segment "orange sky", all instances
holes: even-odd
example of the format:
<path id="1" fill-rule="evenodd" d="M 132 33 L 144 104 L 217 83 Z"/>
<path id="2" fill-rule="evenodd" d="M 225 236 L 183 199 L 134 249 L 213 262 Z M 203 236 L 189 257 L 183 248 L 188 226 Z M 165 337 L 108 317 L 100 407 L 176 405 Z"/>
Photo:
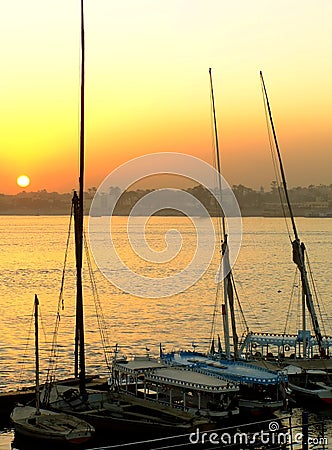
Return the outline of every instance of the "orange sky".
<path id="1" fill-rule="evenodd" d="M 331 118 L 332 104 L 331 76 L 332 72 L 332 4 L 330 0 L 275 1 L 243 0 L 228 2 L 221 0 L 120 0 L 85 0 L 86 10 L 86 187 L 96 186 L 117 166 L 133 157 L 156 151 L 174 151 L 187 153 L 212 162 L 212 144 L 208 68 L 213 67 L 216 102 L 224 176 L 230 184 L 244 184 L 255 188 L 268 187 L 274 176 L 269 151 L 258 70 L 263 70 L 268 90 L 289 185 L 332 184 L 332 138 Z M 79 0 L 4 0 L 0 20 L 1 55 L 0 110 L 0 180 L 0 193 L 15 193 L 20 191 L 16 184 L 16 177 L 23 172 L 31 177 L 31 185 L 27 190 L 69 191 L 77 187 L 79 103 Z"/>

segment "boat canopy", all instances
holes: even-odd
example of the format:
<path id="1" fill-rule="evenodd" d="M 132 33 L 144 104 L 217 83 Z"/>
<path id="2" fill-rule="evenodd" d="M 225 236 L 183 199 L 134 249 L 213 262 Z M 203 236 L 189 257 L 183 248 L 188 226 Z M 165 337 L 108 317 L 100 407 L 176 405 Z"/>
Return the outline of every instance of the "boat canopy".
<path id="1" fill-rule="evenodd" d="M 239 390 L 237 384 L 232 381 L 225 378 L 220 374 L 210 374 L 199 371 L 193 370 L 189 365 L 185 367 L 170 367 L 157 360 L 148 358 L 134 359 L 125 363 L 114 363 L 114 369 L 119 372 L 137 378 L 142 375 L 144 376 L 144 381 L 187 389 L 195 391 L 216 392 L 234 392 Z"/>
<path id="2" fill-rule="evenodd" d="M 124 373 L 131 374 L 137 374 L 137 372 L 142 372 L 152 370 L 156 368 L 159 368 L 163 366 L 159 361 L 153 358 L 142 357 L 142 358 L 139 357 L 125 362 L 121 361 L 121 362 L 114 361 L 113 366 L 120 371 Z"/>
<path id="3" fill-rule="evenodd" d="M 292 347 L 296 347 L 298 344 L 303 342 L 303 331 L 299 330 L 298 334 L 289 334 L 267 333 L 251 333 L 247 338 L 246 345 L 248 346 L 250 344 L 253 346 L 255 344 L 259 346 L 276 345 L 274 346 L 280 347 L 287 346 Z M 307 330 L 306 335 L 307 346 L 310 348 L 318 345 L 316 337 L 311 335 Z M 324 336 L 323 337 L 321 342 L 321 346 L 326 349 L 332 348 L 332 337 Z"/>
<path id="4" fill-rule="evenodd" d="M 166 363 L 187 366 L 193 368 L 197 371 L 215 376 L 220 376 L 235 383 L 247 383 L 269 385 L 276 385 L 283 381 L 287 381 L 287 376 L 280 371 L 275 371 L 256 366 L 247 362 L 241 361 L 224 360 L 222 359 L 218 360 L 202 356 L 193 352 L 179 351 L 181 352 L 174 352 L 164 355 L 164 360 Z"/>
<path id="5" fill-rule="evenodd" d="M 216 374 L 212 376 L 205 373 L 194 371 L 190 369 L 170 367 L 164 367 L 153 371 L 146 375 L 146 380 L 158 383 L 159 384 L 171 385 L 179 387 L 187 388 L 194 391 L 219 392 L 239 391 L 239 387 Z"/>

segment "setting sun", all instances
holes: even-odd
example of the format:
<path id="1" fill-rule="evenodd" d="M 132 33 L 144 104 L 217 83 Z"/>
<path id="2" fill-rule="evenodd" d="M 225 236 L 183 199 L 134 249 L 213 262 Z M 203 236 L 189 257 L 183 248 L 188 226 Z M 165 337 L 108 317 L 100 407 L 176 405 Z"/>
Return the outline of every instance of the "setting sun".
<path id="1" fill-rule="evenodd" d="M 28 176 L 24 175 L 20 175 L 17 179 L 17 184 L 18 186 L 23 188 L 29 186 L 30 182 L 30 178 Z"/>

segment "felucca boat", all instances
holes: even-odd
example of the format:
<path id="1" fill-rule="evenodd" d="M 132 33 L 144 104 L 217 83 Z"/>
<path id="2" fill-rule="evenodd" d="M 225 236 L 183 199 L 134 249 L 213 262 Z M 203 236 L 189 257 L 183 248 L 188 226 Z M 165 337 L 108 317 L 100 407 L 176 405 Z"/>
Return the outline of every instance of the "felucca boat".
<path id="1" fill-rule="evenodd" d="M 161 357 L 166 364 L 189 367 L 202 373 L 223 377 L 229 381 L 239 383 L 240 388 L 239 401 L 240 410 L 254 414 L 271 413 L 276 410 L 282 408 L 285 398 L 285 391 L 284 387 L 288 377 L 279 370 L 270 370 L 258 367 L 245 361 L 242 354 L 246 347 L 251 335 L 238 298 L 229 258 L 228 234 L 227 234 L 225 217 L 222 210 L 220 218 L 222 231 L 221 242 L 221 265 L 223 273 L 222 281 L 217 281 L 216 304 L 222 297 L 221 312 L 223 328 L 224 348 L 222 348 L 220 337 L 218 333 L 218 349 L 214 348 L 216 336 L 212 335 L 210 352 L 206 354 L 189 351 L 183 351 L 167 353 L 162 352 Z M 209 69 L 214 131 L 216 158 L 216 168 L 219 175 L 218 180 L 218 189 L 221 203 L 222 192 L 221 169 L 219 145 L 212 76 L 212 71 Z M 242 318 L 245 325 L 245 330 L 241 341 L 239 341 L 235 311 L 235 304 L 237 300 Z M 213 332 L 217 331 L 213 323 Z"/>
<path id="2" fill-rule="evenodd" d="M 35 325 L 35 374 L 36 378 L 35 383 L 35 406 L 17 405 L 12 412 L 10 417 L 14 425 L 16 432 L 27 437 L 40 440 L 66 442 L 74 444 L 80 444 L 90 439 L 94 432 L 94 428 L 88 423 L 82 420 L 67 414 L 54 412 L 40 408 L 39 368 L 39 347 L 38 324 L 38 307 L 39 303 L 37 295 L 35 295 L 34 307 Z"/>
<path id="3" fill-rule="evenodd" d="M 252 359 L 264 359 L 275 363 L 296 365 L 304 370 L 317 369 L 332 371 L 332 361 L 330 357 L 332 345 L 332 337 L 328 336 L 324 328 L 324 322 L 317 295 L 317 291 L 308 261 L 308 257 L 305 244 L 300 240 L 287 187 L 286 178 L 273 120 L 272 113 L 264 80 L 262 72 L 260 72 L 264 103 L 266 114 L 270 145 L 273 157 L 275 170 L 279 188 L 280 198 L 285 197 L 282 202 L 285 218 L 290 217 L 293 238 L 290 234 L 293 261 L 300 278 L 300 285 L 302 292 L 302 329 L 298 330 L 297 334 L 268 332 L 264 333 L 251 332 L 245 343 L 245 354 Z M 308 316 L 311 323 L 312 333 L 308 320 Z"/>
<path id="4" fill-rule="evenodd" d="M 84 5 L 84 0 L 81 0 L 81 107 L 80 134 L 80 147 L 79 192 L 73 195 L 73 209 L 75 228 L 76 286 L 76 320 L 75 343 L 75 376 L 78 380 L 78 387 L 51 382 L 46 385 L 43 394 L 43 402 L 48 409 L 59 412 L 64 412 L 86 420 L 94 426 L 98 432 L 106 432 L 115 441 L 127 442 L 141 437 L 168 436 L 196 430 L 197 426 L 206 426 L 210 424 L 209 418 L 201 417 L 184 410 L 182 411 L 174 405 L 168 405 L 150 401 L 119 393 L 116 389 L 108 390 L 88 389 L 86 382 L 86 373 L 84 340 L 84 323 L 82 273 L 84 235 L 83 230 L 84 204 L 84 155 L 85 151 L 84 136 L 85 60 Z"/>

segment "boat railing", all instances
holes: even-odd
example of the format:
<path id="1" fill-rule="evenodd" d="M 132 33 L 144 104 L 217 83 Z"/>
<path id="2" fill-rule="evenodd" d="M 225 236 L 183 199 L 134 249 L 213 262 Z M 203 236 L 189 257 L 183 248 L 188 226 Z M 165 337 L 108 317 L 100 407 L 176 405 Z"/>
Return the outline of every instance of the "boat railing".
<path id="1" fill-rule="evenodd" d="M 284 333 L 280 333 L 262 332 L 251 332 L 249 336 L 265 336 L 278 337 L 282 337 L 297 338 L 298 335 L 296 334 Z"/>
<path id="2" fill-rule="evenodd" d="M 213 386 L 204 384 L 181 380 L 176 380 L 172 378 L 165 377 L 158 375 L 150 374 L 147 378 L 148 381 L 156 381 L 158 382 L 176 386 L 186 387 L 191 389 L 208 391 L 217 392 L 229 391 L 231 389 L 235 389 L 235 385 L 231 385 L 227 383 L 223 386 Z M 216 377 L 206 373 L 201 371 L 197 373 L 201 373 L 205 375 L 209 375 L 213 378 L 217 378 Z"/>
<path id="3" fill-rule="evenodd" d="M 145 399 L 152 403 L 153 403 L 169 407 L 170 406 L 173 408 L 184 411 L 189 411 L 189 408 L 182 406 L 184 405 L 179 404 L 174 401 L 170 404 L 170 402 L 169 401 L 158 398 L 146 396 Z M 134 398 L 140 398 L 142 397 L 137 397 L 137 395 L 133 392 L 123 390 L 125 389 L 120 389 L 119 391 L 120 393 L 124 393 Z"/>

